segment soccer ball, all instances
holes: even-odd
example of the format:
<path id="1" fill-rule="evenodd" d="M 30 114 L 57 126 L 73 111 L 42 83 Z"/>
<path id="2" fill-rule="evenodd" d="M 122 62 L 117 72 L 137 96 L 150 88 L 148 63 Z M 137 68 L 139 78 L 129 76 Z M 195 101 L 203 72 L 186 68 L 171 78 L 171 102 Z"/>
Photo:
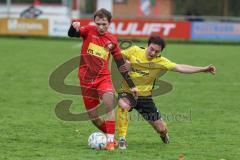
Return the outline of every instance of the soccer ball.
<path id="1" fill-rule="evenodd" d="M 107 139 L 105 135 L 103 133 L 99 132 L 95 132 L 91 134 L 88 139 L 88 144 L 90 148 L 99 150 L 104 149 L 105 149 L 107 141 Z"/>

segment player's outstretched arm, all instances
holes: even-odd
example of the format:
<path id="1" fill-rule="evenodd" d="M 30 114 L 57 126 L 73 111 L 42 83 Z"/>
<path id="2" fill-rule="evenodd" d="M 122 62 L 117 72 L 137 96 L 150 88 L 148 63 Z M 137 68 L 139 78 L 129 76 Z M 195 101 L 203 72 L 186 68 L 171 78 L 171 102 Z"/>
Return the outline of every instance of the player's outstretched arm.
<path id="1" fill-rule="evenodd" d="M 80 29 L 79 31 L 80 26 L 80 22 L 73 22 L 70 27 L 68 31 L 68 36 L 71 37 L 80 37 Z"/>
<path id="2" fill-rule="evenodd" d="M 176 64 L 176 66 L 173 70 L 173 71 L 183 73 L 189 74 L 202 72 L 206 72 L 206 73 L 208 72 L 214 74 L 215 74 L 216 70 L 215 66 L 213 65 L 212 64 L 204 67 L 200 67 L 194 66 L 183 64 Z"/>

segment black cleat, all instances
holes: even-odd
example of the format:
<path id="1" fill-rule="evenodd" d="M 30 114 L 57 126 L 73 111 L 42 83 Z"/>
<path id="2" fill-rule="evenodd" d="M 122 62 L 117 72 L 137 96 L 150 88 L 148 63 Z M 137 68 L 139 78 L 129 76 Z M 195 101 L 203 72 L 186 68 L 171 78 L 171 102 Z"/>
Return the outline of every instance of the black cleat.
<path id="1" fill-rule="evenodd" d="M 160 137 L 163 143 L 167 144 L 170 143 L 170 139 L 167 133 L 165 134 L 160 135 Z"/>

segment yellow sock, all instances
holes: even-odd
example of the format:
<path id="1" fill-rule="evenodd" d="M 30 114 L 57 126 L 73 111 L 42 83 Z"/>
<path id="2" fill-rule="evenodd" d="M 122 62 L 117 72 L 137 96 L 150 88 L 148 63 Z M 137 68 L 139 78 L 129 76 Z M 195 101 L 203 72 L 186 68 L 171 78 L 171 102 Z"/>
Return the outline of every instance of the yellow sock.
<path id="1" fill-rule="evenodd" d="M 118 126 L 119 136 L 120 138 L 123 137 L 125 138 L 126 136 L 128 125 L 128 110 L 126 109 L 122 109 L 122 108 L 118 106 Z"/>

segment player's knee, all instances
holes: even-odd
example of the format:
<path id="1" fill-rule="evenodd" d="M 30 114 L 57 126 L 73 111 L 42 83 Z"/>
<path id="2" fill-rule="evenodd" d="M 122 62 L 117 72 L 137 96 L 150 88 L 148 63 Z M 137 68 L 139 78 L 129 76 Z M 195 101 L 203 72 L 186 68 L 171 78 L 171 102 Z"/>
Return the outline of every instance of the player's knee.
<path id="1" fill-rule="evenodd" d="M 114 104 L 114 102 L 110 100 L 106 101 L 105 100 L 104 104 L 107 108 L 108 107 L 112 108 Z"/>
<path id="2" fill-rule="evenodd" d="M 112 108 L 114 104 L 114 97 L 111 95 L 107 96 L 109 97 L 104 96 L 102 100 L 103 100 L 104 105 L 107 107 L 111 107 Z"/>
<path id="3" fill-rule="evenodd" d="M 128 111 L 131 107 L 129 104 L 124 101 L 125 100 L 120 99 L 118 103 L 119 105 L 122 109 L 127 109 Z"/>

